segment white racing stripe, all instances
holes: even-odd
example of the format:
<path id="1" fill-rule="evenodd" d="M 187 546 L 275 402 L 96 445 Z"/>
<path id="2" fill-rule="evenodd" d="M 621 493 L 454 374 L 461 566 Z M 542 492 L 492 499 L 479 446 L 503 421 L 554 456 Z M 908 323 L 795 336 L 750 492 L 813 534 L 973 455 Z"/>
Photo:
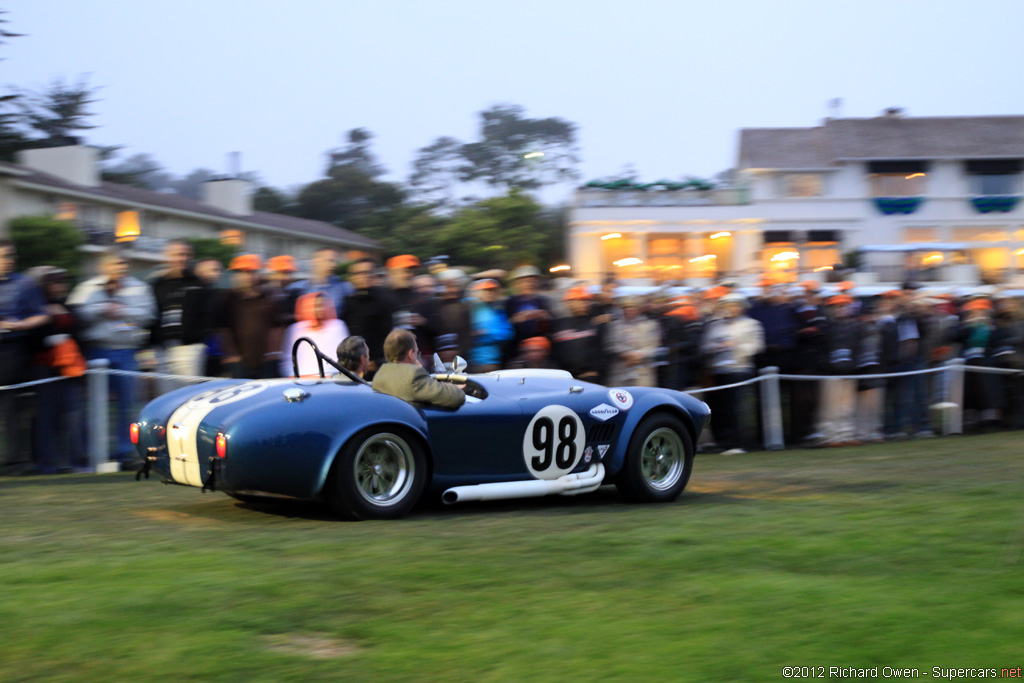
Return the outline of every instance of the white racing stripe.
<path id="1" fill-rule="evenodd" d="M 203 420 L 216 408 L 251 397 L 261 392 L 273 384 L 290 384 L 295 380 L 282 380 L 274 382 L 260 381 L 251 381 L 203 392 L 190 399 L 172 414 L 166 427 L 167 440 L 171 474 L 174 482 L 199 487 L 203 485 L 202 470 L 198 455 L 197 439 L 199 427 Z"/>

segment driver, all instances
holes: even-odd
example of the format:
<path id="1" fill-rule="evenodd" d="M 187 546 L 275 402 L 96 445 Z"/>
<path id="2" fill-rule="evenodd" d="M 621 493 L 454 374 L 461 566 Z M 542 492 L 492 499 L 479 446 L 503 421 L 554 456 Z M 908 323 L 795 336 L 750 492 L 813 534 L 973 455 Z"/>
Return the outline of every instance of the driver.
<path id="1" fill-rule="evenodd" d="M 395 396 L 409 402 L 422 403 L 445 408 L 458 408 L 467 400 L 464 391 L 454 384 L 439 381 L 429 375 L 419 362 L 420 354 L 414 334 L 408 330 L 396 328 L 389 333 L 384 342 L 384 354 L 387 362 L 381 366 L 374 377 L 372 385 L 374 390 Z"/>

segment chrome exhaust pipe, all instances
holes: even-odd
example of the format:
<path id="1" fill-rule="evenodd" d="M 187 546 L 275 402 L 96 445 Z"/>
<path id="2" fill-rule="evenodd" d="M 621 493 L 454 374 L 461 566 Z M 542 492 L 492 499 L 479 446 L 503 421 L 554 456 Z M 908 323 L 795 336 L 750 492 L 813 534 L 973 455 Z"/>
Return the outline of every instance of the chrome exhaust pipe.
<path id="1" fill-rule="evenodd" d="M 497 500 L 555 495 L 576 495 L 594 491 L 602 485 L 605 473 L 603 464 L 599 462 L 593 464 L 583 472 L 565 475 L 555 480 L 534 480 L 493 483 L 455 487 L 446 490 L 442 495 L 443 502 L 450 505 L 459 502 Z"/>

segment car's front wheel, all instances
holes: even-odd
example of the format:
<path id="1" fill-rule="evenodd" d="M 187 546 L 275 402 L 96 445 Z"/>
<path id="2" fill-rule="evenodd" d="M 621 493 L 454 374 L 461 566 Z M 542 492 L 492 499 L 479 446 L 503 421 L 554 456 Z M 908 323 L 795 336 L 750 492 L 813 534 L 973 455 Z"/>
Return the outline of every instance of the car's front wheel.
<path id="1" fill-rule="evenodd" d="M 633 432 L 622 469 L 616 479 L 616 485 L 623 497 L 633 502 L 669 502 L 676 499 L 684 489 L 691 475 L 694 456 L 694 448 L 689 432 L 679 418 L 664 412 L 646 417 Z"/>
<path id="2" fill-rule="evenodd" d="M 328 489 L 328 502 L 336 512 L 349 519 L 394 519 L 406 515 L 421 497 L 426 481 L 427 471 L 425 454 L 419 443 L 398 430 L 387 428 L 370 428 L 356 435 L 345 444 L 334 463 Z"/>

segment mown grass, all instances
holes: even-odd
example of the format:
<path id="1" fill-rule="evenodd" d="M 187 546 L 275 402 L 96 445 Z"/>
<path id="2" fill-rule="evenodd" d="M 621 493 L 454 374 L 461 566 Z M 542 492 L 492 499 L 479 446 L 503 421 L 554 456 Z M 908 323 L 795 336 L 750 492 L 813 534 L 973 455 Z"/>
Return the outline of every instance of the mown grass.
<path id="1" fill-rule="evenodd" d="M 301 504 L 244 505 L 225 496 L 118 475 L 0 479 L 0 680 L 241 680 L 264 681 L 355 680 L 491 681 L 532 680 L 780 681 L 783 666 L 1013 667 L 1024 663 L 1024 557 L 1024 434 L 1008 433 L 836 450 L 700 457 L 687 493 L 668 506 L 629 506 L 609 487 L 591 496 L 422 509 L 402 522 L 340 523 L 316 506 Z"/>

